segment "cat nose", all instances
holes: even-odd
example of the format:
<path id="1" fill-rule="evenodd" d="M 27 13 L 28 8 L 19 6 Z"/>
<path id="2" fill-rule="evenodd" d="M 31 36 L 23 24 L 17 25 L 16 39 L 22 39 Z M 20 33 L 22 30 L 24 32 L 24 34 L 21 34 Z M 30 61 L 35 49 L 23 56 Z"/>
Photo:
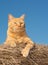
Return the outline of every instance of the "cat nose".
<path id="1" fill-rule="evenodd" d="M 21 24 L 18 24 L 19 27 L 21 27 Z"/>
<path id="2" fill-rule="evenodd" d="M 21 27 L 22 23 L 21 24 L 20 22 L 19 27 Z"/>

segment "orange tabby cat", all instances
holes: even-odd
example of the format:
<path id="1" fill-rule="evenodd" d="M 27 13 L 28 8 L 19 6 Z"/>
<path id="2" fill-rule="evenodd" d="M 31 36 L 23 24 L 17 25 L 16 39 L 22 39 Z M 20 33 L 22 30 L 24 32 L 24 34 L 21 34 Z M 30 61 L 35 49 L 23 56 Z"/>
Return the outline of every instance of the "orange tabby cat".
<path id="1" fill-rule="evenodd" d="M 29 37 L 27 35 L 25 29 L 24 16 L 23 14 L 22 16 L 18 18 L 14 18 L 10 13 L 8 19 L 8 24 L 7 37 L 5 44 L 7 44 L 11 46 L 12 47 L 16 47 L 16 44 L 19 43 L 27 43 L 26 47 L 21 51 L 23 52 L 21 52 L 24 57 L 27 57 L 29 53 L 29 51 L 32 47 L 33 49 L 34 44 L 33 41 L 31 41 Z"/>

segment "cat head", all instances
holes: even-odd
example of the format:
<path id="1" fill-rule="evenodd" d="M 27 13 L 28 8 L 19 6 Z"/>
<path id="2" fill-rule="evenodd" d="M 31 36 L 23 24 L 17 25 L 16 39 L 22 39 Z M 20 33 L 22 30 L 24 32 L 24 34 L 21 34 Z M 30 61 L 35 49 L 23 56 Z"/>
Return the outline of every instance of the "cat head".
<path id="1" fill-rule="evenodd" d="M 8 16 L 8 29 L 12 32 L 16 33 L 17 32 L 21 32 L 25 30 L 25 28 L 24 17 L 25 15 L 20 16 L 22 17 L 17 18 L 13 17 L 10 13 Z"/>

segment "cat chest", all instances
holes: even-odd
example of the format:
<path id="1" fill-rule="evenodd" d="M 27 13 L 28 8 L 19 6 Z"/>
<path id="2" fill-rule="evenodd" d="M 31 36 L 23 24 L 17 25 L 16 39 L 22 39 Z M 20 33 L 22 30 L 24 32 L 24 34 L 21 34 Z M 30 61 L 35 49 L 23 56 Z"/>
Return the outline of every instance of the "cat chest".
<path id="1" fill-rule="evenodd" d="M 16 42 L 19 43 L 23 43 L 24 42 L 24 38 L 16 38 Z"/>

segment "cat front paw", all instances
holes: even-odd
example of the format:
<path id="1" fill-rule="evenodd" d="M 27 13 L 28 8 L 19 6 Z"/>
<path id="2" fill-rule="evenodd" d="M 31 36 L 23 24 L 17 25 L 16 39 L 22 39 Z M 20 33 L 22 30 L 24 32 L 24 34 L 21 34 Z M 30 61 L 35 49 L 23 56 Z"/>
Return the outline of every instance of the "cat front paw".
<path id="1" fill-rule="evenodd" d="M 26 49 L 23 49 L 21 53 L 23 56 L 23 57 L 27 57 L 29 53 Z"/>

